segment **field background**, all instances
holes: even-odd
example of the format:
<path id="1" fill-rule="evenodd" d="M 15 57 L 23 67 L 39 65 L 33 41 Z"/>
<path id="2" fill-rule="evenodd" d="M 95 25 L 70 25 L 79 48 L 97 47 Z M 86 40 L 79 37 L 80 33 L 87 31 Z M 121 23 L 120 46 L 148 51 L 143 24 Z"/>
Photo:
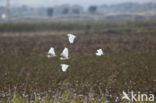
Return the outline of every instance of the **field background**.
<path id="1" fill-rule="evenodd" d="M 36 23 L 11 23 L 0 24 L 0 101 L 4 103 L 8 101 L 16 101 L 15 95 L 19 98 L 20 102 L 12 102 L 15 103 L 26 103 L 25 101 L 37 100 L 34 98 L 43 98 L 41 103 L 50 103 L 54 102 L 60 103 L 62 100 L 62 103 L 83 103 L 87 102 L 96 103 L 104 103 L 106 100 L 114 102 L 115 101 L 121 103 L 121 99 L 122 91 L 139 91 L 142 93 L 152 93 L 156 95 L 156 21 L 131 21 L 105 22 L 92 22 L 91 23 L 85 22 L 56 22 L 48 23 L 44 22 Z M 65 47 L 69 47 L 69 55 L 70 59 L 66 61 L 60 61 L 59 57 L 53 58 L 47 58 L 47 53 L 50 47 L 54 47 L 57 55 L 59 55 Z M 66 34 L 71 32 L 77 36 L 75 43 L 72 45 L 69 44 Z M 61 71 L 60 63 L 66 63 L 70 65 L 69 69 L 65 73 Z M 103 48 L 105 55 L 100 57 L 95 56 L 95 53 L 98 48 Z M 47 100 L 51 100 L 51 102 L 43 102 Z"/>

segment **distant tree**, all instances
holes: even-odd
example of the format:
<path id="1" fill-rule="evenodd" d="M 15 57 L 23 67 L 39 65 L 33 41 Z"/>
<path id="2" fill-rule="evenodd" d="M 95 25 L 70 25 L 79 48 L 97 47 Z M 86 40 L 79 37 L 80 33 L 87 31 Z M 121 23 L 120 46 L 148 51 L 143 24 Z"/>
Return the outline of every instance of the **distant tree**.
<path id="1" fill-rule="evenodd" d="M 69 8 L 64 8 L 62 12 L 62 14 L 68 14 L 69 12 Z"/>
<path id="2" fill-rule="evenodd" d="M 73 8 L 72 11 L 73 14 L 79 14 L 80 13 L 80 9 L 78 8 Z"/>
<path id="3" fill-rule="evenodd" d="M 28 9 L 28 8 L 26 5 L 22 5 L 20 9 L 22 10 L 20 11 L 27 11 Z"/>
<path id="4" fill-rule="evenodd" d="M 53 16 L 53 12 L 54 12 L 53 8 L 48 8 L 47 11 L 47 15 L 49 16 Z"/>
<path id="5" fill-rule="evenodd" d="M 97 7 L 95 6 L 91 6 L 88 8 L 88 12 L 91 13 L 96 13 L 97 11 Z"/>

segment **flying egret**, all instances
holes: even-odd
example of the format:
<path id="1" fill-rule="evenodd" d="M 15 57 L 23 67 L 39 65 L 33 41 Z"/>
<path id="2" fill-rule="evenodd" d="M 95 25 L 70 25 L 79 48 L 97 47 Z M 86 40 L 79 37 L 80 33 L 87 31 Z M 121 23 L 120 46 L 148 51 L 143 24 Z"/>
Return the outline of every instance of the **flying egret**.
<path id="1" fill-rule="evenodd" d="M 75 35 L 71 34 L 67 34 L 70 44 L 73 44 L 76 37 Z"/>
<path id="2" fill-rule="evenodd" d="M 61 54 L 62 57 L 60 57 L 61 60 L 65 60 L 69 59 L 68 55 L 69 57 L 68 48 L 65 47 Z"/>
<path id="3" fill-rule="evenodd" d="M 66 72 L 69 66 L 70 65 L 65 64 L 61 64 L 61 68 L 63 72 Z"/>
<path id="4" fill-rule="evenodd" d="M 48 52 L 48 58 L 53 57 L 55 57 L 56 56 L 55 51 L 53 47 L 51 47 Z"/>
<path id="5" fill-rule="evenodd" d="M 102 49 L 98 49 L 96 53 L 97 56 L 101 56 L 104 55 L 103 50 Z"/>

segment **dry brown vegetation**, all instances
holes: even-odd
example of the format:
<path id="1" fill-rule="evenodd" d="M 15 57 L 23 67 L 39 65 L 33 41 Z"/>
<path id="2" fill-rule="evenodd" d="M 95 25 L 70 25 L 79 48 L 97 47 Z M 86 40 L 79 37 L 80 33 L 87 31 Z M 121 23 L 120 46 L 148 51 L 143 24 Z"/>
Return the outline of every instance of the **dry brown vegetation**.
<path id="1" fill-rule="evenodd" d="M 130 91 L 130 90 L 143 92 L 156 93 L 156 63 L 156 27 L 155 23 L 151 24 L 134 23 L 130 22 L 130 26 L 127 22 L 122 30 L 123 25 L 114 23 L 110 23 L 104 24 L 100 23 L 86 24 L 89 30 L 87 30 L 80 26 L 82 30 L 76 28 L 71 30 L 65 28 L 73 28 L 71 24 L 60 24 L 60 25 L 64 25 L 61 30 L 42 30 L 38 29 L 34 32 L 28 29 L 28 31 L 23 30 L 19 32 L 15 31 L 14 32 L 4 27 L 5 31 L 1 31 L 0 35 L 0 98 L 4 98 L 9 97 L 14 95 L 12 94 L 28 94 L 27 98 L 32 99 L 34 98 L 34 93 L 38 93 L 42 97 L 47 96 L 54 97 L 58 97 L 67 91 L 73 95 L 82 95 L 83 98 L 102 100 L 106 98 L 114 101 L 116 97 L 120 97 L 122 91 Z M 50 47 L 54 47 L 58 56 L 65 46 L 69 48 L 70 55 L 69 55 L 71 59 L 67 61 L 60 61 L 58 57 L 48 59 L 46 55 Z M 69 44 L 66 35 L 68 33 L 73 33 L 77 35 L 76 42 L 72 45 Z M 63 73 L 60 68 L 60 63 L 67 63 L 71 65 L 67 72 Z M 95 54 L 97 48 L 101 48 L 105 51 L 105 55 L 101 57 L 96 57 Z M 12 24 L 14 28 L 18 28 L 17 24 Z M 85 25 L 83 24 L 77 24 L 80 25 Z M 24 24 L 21 25 L 24 27 Z M 57 26 L 59 27 L 58 23 Z M 108 28 L 101 28 L 106 27 Z"/>

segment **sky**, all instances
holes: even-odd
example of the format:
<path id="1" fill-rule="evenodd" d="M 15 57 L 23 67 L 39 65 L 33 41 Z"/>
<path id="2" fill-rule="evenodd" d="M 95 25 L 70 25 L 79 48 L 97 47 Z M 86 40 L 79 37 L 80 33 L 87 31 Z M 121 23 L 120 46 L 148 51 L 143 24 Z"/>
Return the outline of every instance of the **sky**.
<path id="1" fill-rule="evenodd" d="M 107 5 L 112 4 L 127 2 L 137 2 L 141 3 L 148 2 L 156 2 L 156 0 L 9 0 L 11 1 L 11 5 L 18 6 L 22 5 L 35 6 L 35 7 L 42 6 L 46 7 L 47 6 L 54 6 L 64 4 L 77 5 L 75 4 L 81 5 L 87 7 L 85 6 L 94 5 L 109 4 Z M 6 0 L 0 0 L 0 5 L 4 5 L 6 4 Z"/>

